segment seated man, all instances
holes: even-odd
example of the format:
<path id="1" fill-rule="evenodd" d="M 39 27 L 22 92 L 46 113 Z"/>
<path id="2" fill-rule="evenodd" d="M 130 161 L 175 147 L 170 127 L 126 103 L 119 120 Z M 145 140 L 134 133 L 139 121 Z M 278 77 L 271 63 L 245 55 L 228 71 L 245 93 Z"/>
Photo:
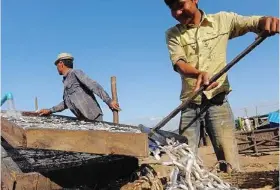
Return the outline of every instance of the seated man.
<path id="1" fill-rule="evenodd" d="M 48 115 L 52 113 L 59 112 L 69 108 L 72 112 L 78 119 L 84 120 L 88 120 L 103 121 L 103 114 L 94 94 L 98 95 L 109 107 L 112 110 L 119 110 L 119 106 L 117 102 L 112 100 L 102 87 L 95 81 L 90 78 L 82 71 L 73 69 L 73 62 L 74 58 L 71 54 L 67 53 L 62 53 L 58 55 L 58 56 L 54 64 L 57 66 L 58 73 L 63 76 L 64 90 L 63 97 L 63 101 L 59 104 L 49 109 L 43 109 L 39 111 L 39 115 Z"/>

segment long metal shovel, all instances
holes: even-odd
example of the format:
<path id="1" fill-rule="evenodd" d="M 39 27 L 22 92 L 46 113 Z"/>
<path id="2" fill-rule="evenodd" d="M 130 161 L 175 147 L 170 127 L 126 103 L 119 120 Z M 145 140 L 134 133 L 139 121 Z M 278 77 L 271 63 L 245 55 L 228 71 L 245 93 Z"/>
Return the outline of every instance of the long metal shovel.
<path id="1" fill-rule="evenodd" d="M 160 129 L 174 117 L 184 108 L 193 100 L 205 90 L 210 84 L 214 82 L 218 79 L 224 74 L 240 60 L 249 53 L 257 46 L 267 38 L 267 36 L 263 35 L 261 35 L 250 45 L 238 55 L 229 63 L 219 72 L 211 78 L 208 85 L 201 86 L 199 90 L 192 94 L 191 97 L 184 102 L 176 108 L 167 116 L 160 121 L 156 126 L 152 128 L 149 134 L 149 137 L 151 137 Z"/>

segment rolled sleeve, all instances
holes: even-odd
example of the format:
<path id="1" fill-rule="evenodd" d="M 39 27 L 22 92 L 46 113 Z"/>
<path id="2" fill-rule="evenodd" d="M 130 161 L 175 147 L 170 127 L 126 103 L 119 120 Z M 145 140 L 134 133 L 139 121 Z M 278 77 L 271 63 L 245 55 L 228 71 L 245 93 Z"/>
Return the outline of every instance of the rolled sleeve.
<path id="1" fill-rule="evenodd" d="M 179 40 L 180 36 L 180 33 L 175 31 L 174 27 L 173 29 L 168 30 L 166 33 L 166 42 L 170 58 L 171 61 L 175 70 L 176 63 L 180 60 L 184 60 L 186 62 L 187 62 L 186 53 L 181 45 Z"/>
<path id="2" fill-rule="evenodd" d="M 252 32 L 257 33 L 257 34 L 261 32 L 258 27 L 259 23 L 259 20 L 264 16 L 244 16 L 236 14 L 237 13 L 225 13 L 226 15 L 226 19 L 225 23 L 230 23 L 230 39 L 233 38 L 244 35 L 245 34 L 248 32 Z"/>

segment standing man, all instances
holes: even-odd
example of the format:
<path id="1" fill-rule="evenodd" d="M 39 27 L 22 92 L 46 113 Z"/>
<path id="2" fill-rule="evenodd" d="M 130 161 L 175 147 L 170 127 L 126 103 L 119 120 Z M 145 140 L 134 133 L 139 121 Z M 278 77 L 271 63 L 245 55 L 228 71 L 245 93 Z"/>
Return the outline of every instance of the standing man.
<path id="1" fill-rule="evenodd" d="M 71 54 L 67 53 L 60 53 L 54 63 L 56 66 L 59 74 L 64 76 L 63 77 L 64 91 L 63 96 L 63 100 L 59 105 L 55 106 L 50 109 L 43 109 L 39 111 L 39 115 L 47 115 L 65 110 L 65 109 L 69 108 L 74 115 L 79 119 L 84 120 L 88 120 L 103 121 L 103 114 L 94 94 L 98 96 L 108 105 L 111 110 L 119 110 L 119 106 L 117 102 L 113 101 L 101 86 L 95 81 L 91 79 L 85 74 L 81 70 L 77 70 L 73 69 L 73 64 L 74 58 Z"/>
<path id="2" fill-rule="evenodd" d="M 245 34 L 248 32 L 260 33 L 265 31 L 269 36 L 279 32 L 279 19 L 271 17 L 252 16 L 248 17 L 243 16 L 230 12 L 220 12 L 216 14 L 207 14 L 198 8 L 198 0 L 165 0 L 166 5 L 170 8 L 172 16 L 180 23 L 166 31 L 166 40 L 169 53 L 175 71 L 180 74 L 182 81 L 181 101 L 185 101 L 189 98 L 193 91 L 197 91 L 201 85 L 209 85 L 210 76 L 214 75 L 222 69 L 226 64 L 226 51 L 228 40 Z M 187 137 L 189 145 L 196 154 L 197 152 L 200 133 L 200 122 L 204 122 L 213 145 L 218 160 L 225 160 L 232 165 L 235 170 L 239 171 L 238 151 L 234 131 L 235 124 L 231 108 L 226 97 L 231 90 L 226 73 L 218 81 L 213 83 L 199 96 L 181 112 L 181 117 L 179 129 L 180 134 Z M 220 170 L 226 172 L 228 168 L 225 164 L 220 164 Z"/>

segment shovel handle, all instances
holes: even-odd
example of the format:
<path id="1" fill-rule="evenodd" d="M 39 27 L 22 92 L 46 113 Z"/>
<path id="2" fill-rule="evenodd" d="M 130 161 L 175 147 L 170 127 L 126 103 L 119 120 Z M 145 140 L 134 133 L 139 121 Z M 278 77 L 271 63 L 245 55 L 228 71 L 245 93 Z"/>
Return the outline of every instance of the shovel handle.
<path id="1" fill-rule="evenodd" d="M 267 36 L 265 35 L 260 35 L 256 40 L 238 55 L 220 71 L 210 79 L 209 84 L 209 85 L 204 85 L 200 87 L 198 91 L 194 92 L 186 101 L 181 104 L 176 108 L 167 116 L 160 121 L 156 126 L 152 128 L 150 134 L 149 132 L 149 136 L 152 136 L 155 132 L 161 128 L 174 117 L 184 108 L 199 95 L 207 88 L 210 84 L 214 82 L 218 79 L 224 74 L 231 68 L 239 61 L 245 56 L 249 53 L 257 46 L 267 38 Z"/>

